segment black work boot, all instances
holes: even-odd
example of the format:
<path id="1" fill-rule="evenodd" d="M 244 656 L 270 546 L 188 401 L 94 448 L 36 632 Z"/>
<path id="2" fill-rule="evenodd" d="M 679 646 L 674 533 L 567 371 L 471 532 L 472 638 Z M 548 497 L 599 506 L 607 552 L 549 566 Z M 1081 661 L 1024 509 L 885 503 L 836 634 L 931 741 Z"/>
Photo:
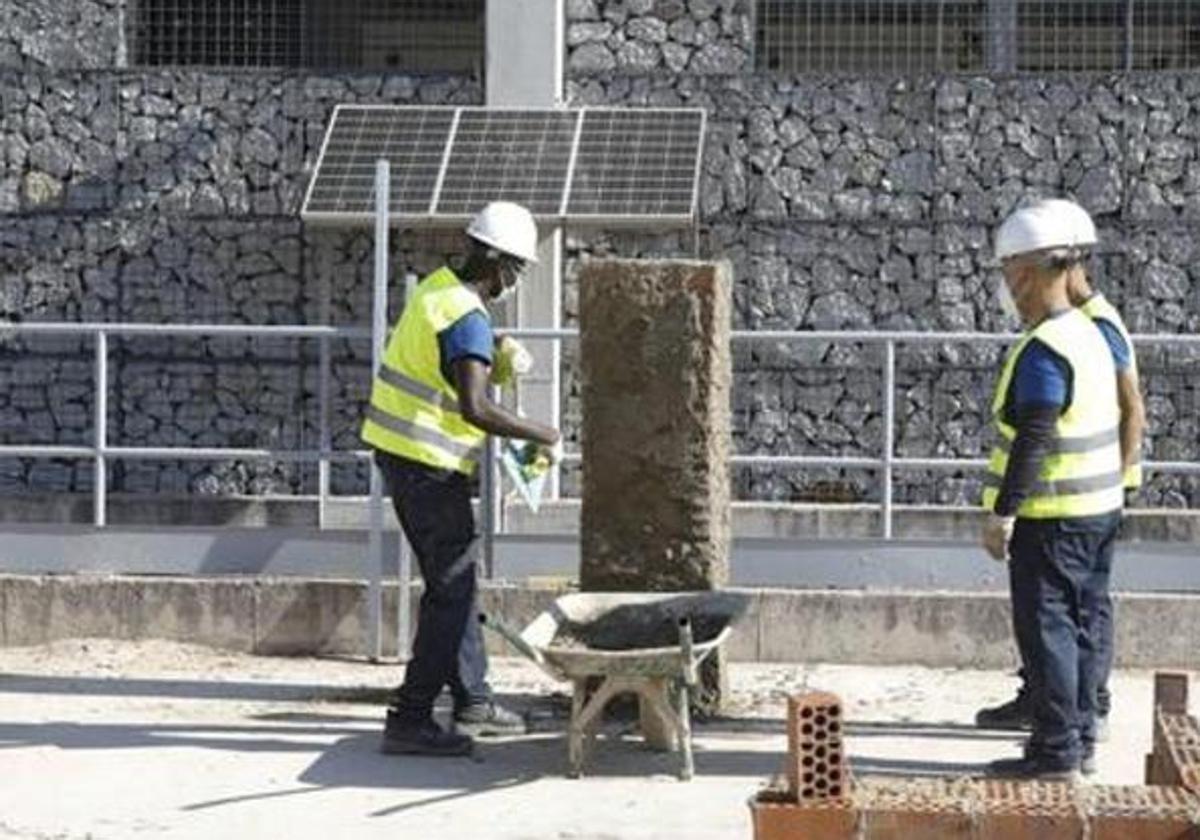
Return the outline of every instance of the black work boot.
<path id="1" fill-rule="evenodd" d="M 432 756 L 460 756 L 469 755 L 473 749 L 473 740 L 469 735 L 446 732 L 431 719 L 418 722 L 404 720 L 393 710 L 389 710 L 380 749 L 384 754 L 402 754 Z"/>
<path id="2" fill-rule="evenodd" d="M 524 718 L 492 701 L 486 701 L 471 704 L 456 710 L 454 714 L 455 731 L 477 737 L 517 735 L 525 734 L 527 730 Z"/>
<path id="3" fill-rule="evenodd" d="M 981 728 L 1007 730 L 1024 730 L 1032 728 L 1033 722 L 1033 704 L 1029 692 L 1022 688 L 1014 699 L 999 705 L 982 709 L 977 712 L 975 719 L 976 726 Z"/>

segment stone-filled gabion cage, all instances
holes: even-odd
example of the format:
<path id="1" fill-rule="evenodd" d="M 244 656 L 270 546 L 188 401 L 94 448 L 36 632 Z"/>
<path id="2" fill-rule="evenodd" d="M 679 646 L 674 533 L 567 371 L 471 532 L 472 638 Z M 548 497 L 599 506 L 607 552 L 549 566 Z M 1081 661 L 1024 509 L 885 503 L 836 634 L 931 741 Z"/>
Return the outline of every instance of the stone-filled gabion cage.
<path id="1" fill-rule="evenodd" d="M 727 258 L 734 264 L 734 328 L 1001 331 L 988 238 L 1000 218 L 1024 199 L 1054 195 L 1074 196 L 1095 215 L 1103 240 L 1092 274 L 1138 333 L 1196 333 L 1200 321 L 1200 68 L 1127 72 L 948 72 L 902 75 L 768 71 L 755 64 L 755 0 L 566 0 L 569 104 L 701 106 L 709 112 L 697 231 L 662 234 L 567 233 L 565 321 L 574 324 L 576 267 L 590 255 Z M 140 67 L 127 39 L 133 0 L 0 0 L 0 319 L 362 325 L 369 322 L 372 241 L 369 231 L 321 230 L 299 222 L 299 205 L 329 115 L 336 103 L 482 104 L 483 84 L 477 75 L 307 68 Z M 110 342 L 109 442 L 120 445 L 314 447 L 317 443 L 318 346 L 299 340 L 126 338 Z M 879 348 L 866 344 L 778 343 L 734 346 L 734 451 L 745 453 L 877 455 L 883 436 Z M 985 449 L 987 408 L 999 350 L 967 343 L 897 349 L 896 447 L 901 456 L 977 457 Z M 0 443 L 89 443 L 92 423 L 91 343 L 81 339 L 0 337 Z M 138 494 L 312 494 L 316 468 L 275 464 L 136 461 L 110 466 L 110 492 Z M 1200 460 L 1200 358 L 1179 349 L 1140 354 L 1149 418 L 1147 456 L 1159 460 Z M 877 501 L 877 482 L 864 470 L 735 468 L 734 498 L 776 501 Z M 368 387 L 369 346 L 363 341 L 333 342 L 333 444 L 355 448 L 359 413 Z M 89 462 L 0 459 L 0 494 L 87 493 L 93 478 Z M 978 495 L 977 474 L 898 472 L 896 502 L 972 504 Z M 397 273 L 429 271 L 458 246 L 454 236 L 406 234 L 392 245 Z M 1200 502 L 1200 481 L 1179 476 L 1152 476 L 1140 504 L 1181 507 Z M 563 411 L 568 439 L 578 444 L 579 398 L 573 345 L 567 344 Z M 364 492 L 364 468 L 334 468 L 334 493 Z"/>

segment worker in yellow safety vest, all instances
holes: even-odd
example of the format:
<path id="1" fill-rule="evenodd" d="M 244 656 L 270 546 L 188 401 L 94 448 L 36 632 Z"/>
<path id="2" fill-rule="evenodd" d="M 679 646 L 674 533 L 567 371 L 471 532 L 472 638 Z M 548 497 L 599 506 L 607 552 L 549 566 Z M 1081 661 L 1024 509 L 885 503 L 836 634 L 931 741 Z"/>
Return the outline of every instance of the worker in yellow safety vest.
<path id="1" fill-rule="evenodd" d="M 1023 208 L 1010 215 L 997 231 L 995 252 L 1002 266 L 1001 304 L 1022 321 L 1026 331 L 1008 354 L 995 389 L 991 412 L 1000 438 L 990 457 L 983 498 L 988 517 L 982 533 L 983 546 L 994 559 L 1008 562 L 1014 628 L 1033 708 L 1032 731 L 1022 757 L 992 762 L 990 773 L 1008 777 L 1074 780 L 1087 762 L 1094 762 L 1096 735 L 1096 682 L 1100 672 L 1102 604 L 1108 597 L 1113 547 L 1124 501 L 1116 371 L 1106 340 L 1091 318 L 1070 304 L 1067 281 L 1087 252 L 1074 216 L 1051 204 Z"/>
<path id="2" fill-rule="evenodd" d="M 1072 267 L 1067 282 L 1067 292 L 1071 303 L 1094 321 L 1108 344 L 1116 369 L 1118 402 L 1120 415 L 1119 428 L 1123 483 L 1127 496 L 1140 488 L 1142 481 L 1140 453 L 1145 424 L 1145 409 L 1139 386 L 1136 355 L 1130 335 L 1119 312 L 1103 295 L 1093 289 L 1083 262 Z M 1105 598 L 1102 605 L 1100 638 L 1101 650 L 1096 702 L 1097 741 L 1106 741 L 1111 698 L 1108 682 L 1113 660 L 1113 611 L 1111 598 Z M 1029 729 L 1033 724 L 1033 704 L 1027 686 L 1023 684 L 1014 699 L 1002 704 L 980 710 L 976 717 L 977 726 L 996 729 Z M 1078 230 L 1076 238 L 1080 248 L 1090 249 L 1098 243 L 1095 225 L 1089 214 L 1076 203 L 1055 198 L 1043 203 L 1075 220 Z M 1085 773 L 1094 770 L 1094 763 L 1086 756 L 1081 767 Z"/>
<path id="3" fill-rule="evenodd" d="M 360 436 L 371 447 L 393 501 L 396 514 L 415 555 L 424 584 L 411 660 L 388 710 L 381 751 L 392 754 L 463 755 L 472 752 L 473 736 L 524 733 L 524 719 L 496 703 L 486 680 L 487 661 L 474 605 L 476 595 L 475 526 L 471 504 L 471 478 L 481 459 L 486 434 L 532 441 L 542 449 L 538 456 L 556 464 L 561 457 L 560 434 L 553 428 L 518 416 L 489 399 L 489 381 L 499 357 L 524 352 L 510 337 L 497 346 L 485 304 L 512 294 L 526 266 L 537 261 L 537 230 L 532 216 L 523 206 L 495 201 L 478 212 L 466 227 L 469 251 L 461 269 L 441 268 L 421 280 L 391 333 L 374 383 Z M 449 687 L 453 700 L 454 729 L 446 731 L 432 719 L 433 705 L 443 687 Z"/>

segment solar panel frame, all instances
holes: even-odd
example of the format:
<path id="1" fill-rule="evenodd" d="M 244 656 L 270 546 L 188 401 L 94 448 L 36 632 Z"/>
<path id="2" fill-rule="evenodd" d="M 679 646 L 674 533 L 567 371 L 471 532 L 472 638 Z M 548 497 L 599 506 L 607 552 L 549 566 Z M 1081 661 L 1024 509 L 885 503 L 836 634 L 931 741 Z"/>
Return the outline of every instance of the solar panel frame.
<path id="1" fill-rule="evenodd" d="M 397 160 L 411 162 L 418 152 L 406 146 L 383 143 L 393 159 L 390 220 L 395 224 L 414 227 L 451 226 L 463 223 L 487 200 L 508 199 L 528 204 L 540 223 L 619 226 L 685 226 L 695 222 L 707 113 L 701 108 L 490 108 L 479 106 L 340 105 L 334 109 L 300 213 L 305 221 L 322 224 L 364 224 L 374 219 L 373 184 L 376 161 L 381 155 L 370 147 L 364 154 L 359 148 L 364 135 L 378 146 L 378 133 L 417 118 L 422 126 L 431 120 L 440 143 L 416 132 L 422 165 L 420 178 L 412 178 L 413 166 L 399 168 L 410 175 L 397 178 Z M 667 148 L 639 142 L 654 131 L 607 137 L 610 165 L 599 180 L 587 161 L 595 146 L 589 127 L 662 126 L 682 125 L 686 135 Z M 645 167 L 628 177 L 622 164 L 631 143 L 673 163 L 670 212 L 659 212 L 668 199 L 660 195 L 658 208 L 652 207 L 655 191 L 643 188 L 636 177 L 652 177 L 654 171 Z M 613 183 L 642 199 L 640 204 L 628 200 L 615 211 L 602 205 Z M 514 161 L 524 161 L 541 180 L 515 188 L 520 178 L 508 178 Z M 501 171 L 479 178 L 479 163 L 500 161 Z M 591 192 L 587 212 L 578 212 L 584 189 Z M 419 196 L 407 196 L 404 189 L 416 183 Z M 541 127 L 540 148 L 528 143 Z M 470 179 L 460 167 L 473 165 L 477 168 Z M 504 137 L 517 146 L 505 150 Z"/>

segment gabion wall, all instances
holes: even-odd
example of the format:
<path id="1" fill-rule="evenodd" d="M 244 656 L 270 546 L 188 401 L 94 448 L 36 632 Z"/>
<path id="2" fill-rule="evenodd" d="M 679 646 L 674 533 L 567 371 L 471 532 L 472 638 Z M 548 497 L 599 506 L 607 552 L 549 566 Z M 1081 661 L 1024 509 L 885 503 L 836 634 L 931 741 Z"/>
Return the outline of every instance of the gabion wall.
<path id="1" fill-rule="evenodd" d="M 991 294 L 998 275 L 988 260 L 988 238 L 998 219 L 1027 196 L 1073 194 L 1095 214 L 1105 243 L 1093 272 L 1137 332 L 1195 333 L 1200 327 L 1200 119 L 1200 75 L 896 79 L 755 76 L 748 0 L 567 0 L 569 92 L 573 104 L 698 105 L 710 109 L 698 233 L 605 236 L 569 230 L 566 319 L 576 314 L 571 278 L 586 255 L 729 257 L 735 266 L 734 318 L 737 329 L 1004 329 Z M 307 228 L 297 211 L 328 115 L 337 102 L 481 103 L 482 87 L 472 79 L 125 68 L 118 1 L 0 0 L 6 26 L 0 40 L 0 319 L 365 324 L 369 321 L 371 234 Z M 317 346 L 314 342 L 137 338 L 111 341 L 110 444 L 310 447 L 317 443 Z M 735 345 L 734 435 L 737 452 L 876 455 L 881 442 L 880 349 L 869 345 L 757 344 Z M 897 450 L 900 455 L 977 456 L 982 450 L 996 350 L 958 345 L 898 349 Z M 92 346 L 82 339 L 0 337 L 0 443 L 90 442 Z M 113 491 L 153 493 L 312 493 L 316 469 L 289 465 L 126 462 L 110 469 Z M 1200 365 L 1193 353 L 1142 351 L 1152 458 L 1200 460 Z M 735 469 L 736 496 L 768 500 L 867 501 L 878 497 L 872 477 L 863 471 Z M 333 342 L 333 443 L 352 448 L 368 383 L 366 342 Z M 91 463 L 0 460 L 0 493 L 88 491 Z M 896 500 L 970 504 L 977 495 L 976 477 L 900 473 Z M 406 235 L 392 250 L 397 271 L 426 272 L 456 248 L 454 238 Z M 1165 476 L 1153 479 L 1142 503 L 1181 506 L 1200 500 L 1198 482 Z M 569 437 L 578 439 L 578 387 L 569 350 L 564 413 Z M 361 468 L 334 469 L 336 492 L 362 492 Z"/>

